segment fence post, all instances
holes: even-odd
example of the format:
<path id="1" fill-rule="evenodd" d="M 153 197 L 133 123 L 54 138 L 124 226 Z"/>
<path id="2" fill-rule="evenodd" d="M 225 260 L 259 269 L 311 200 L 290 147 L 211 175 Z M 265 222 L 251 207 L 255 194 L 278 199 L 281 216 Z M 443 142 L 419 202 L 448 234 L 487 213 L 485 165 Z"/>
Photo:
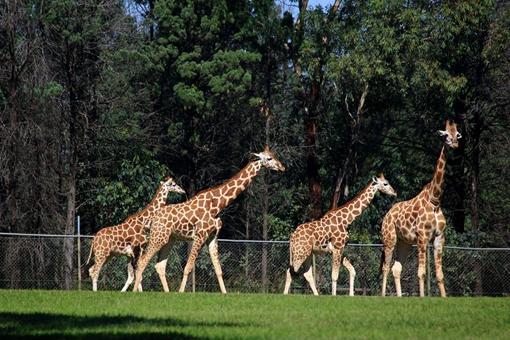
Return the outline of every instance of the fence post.
<path id="1" fill-rule="evenodd" d="M 80 223 L 80 217 L 78 214 L 77 219 L 77 259 L 78 269 L 77 267 L 78 273 L 78 290 L 81 290 L 81 239 L 80 234 L 81 236 Z"/>
<path id="2" fill-rule="evenodd" d="M 427 296 L 430 296 L 431 281 L 431 277 L 430 258 L 430 248 L 431 248 L 428 244 L 427 246 L 427 252 L 426 256 L 427 268 Z"/>

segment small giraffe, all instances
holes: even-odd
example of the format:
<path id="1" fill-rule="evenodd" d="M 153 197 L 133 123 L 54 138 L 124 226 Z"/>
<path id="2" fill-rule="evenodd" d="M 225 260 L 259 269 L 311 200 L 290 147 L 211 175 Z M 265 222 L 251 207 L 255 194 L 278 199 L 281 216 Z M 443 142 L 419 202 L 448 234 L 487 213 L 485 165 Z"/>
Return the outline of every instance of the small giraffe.
<path id="1" fill-rule="evenodd" d="M 354 296 L 354 282 L 355 270 L 348 260 L 344 256 L 342 262 L 342 256 L 343 250 L 348 238 L 348 227 L 369 205 L 378 191 L 380 191 L 388 195 L 397 196 L 394 190 L 381 173 L 378 177 L 374 177 L 370 183 L 354 198 L 340 207 L 331 210 L 318 220 L 299 225 L 295 231 L 291 234 L 289 251 L 290 255 L 290 264 L 287 270 L 284 294 L 288 294 L 293 276 L 297 274 L 303 265 L 304 271 L 303 275 L 308 282 L 312 290 L 314 295 L 318 295 L 313 276 L 311 262 L 311 257 L 312 253 L 318 254 L 323 253 L 332 253 L 332 295 L 336 295 L 338 275 L 341 263 L 348 269 L 350 274 L 349 281 L 349 295 Z"/>
<path id="2" fill-rule="evenodd" d="M 445 239 L 443 231 L 447 223 L 440 207 L 440 203 L 443 187 L 446 162 L 446 153 L 445 146 L 455 150 L 458 146 L 458 141 L 461 137 L 454 122 L 446 121 L 446 130 L 438 130 L 439 135 L 445 140 L 437 161 L 433 178 L 422 190 L 418 195 L 410 200 L 396 203 L 388 212 L 383 219 L 381 233 L 384 246 L 381 262 L 381 269 L 383 276 L 381 295 L 385 296 L 388 272 L 389 272 L 393 251 L 396 245 L 397 251 L 396 259 L 392 268 L 397 296 L 401 297 L 400 275 L 402 270 L 402 263 L 406 258 L 412 244 L 417 244 L 418 254 L 418 273 L 420 296 L 424 297 L 424 285 L 426 254 L 426 248 L 429 241 L 434 237 L 434 252 L 436 276 L 441 296 L 446 297 L 442 267 L 442 252 Z"/>
<path id="3" fill-rule="evenodd" d="M 159 209 L 165 205 L 169 192 L 186 193 L 183 189 L 178 186 L 172 178 L 168 177 L 164 181 L 160 182 L 160 186 L 156 194 L 150 203 L 141 211 L 129 217 L 121 224 L 115 226 L 103 228 L 94 236 L 87 264 L 88 264 L 94 252 L 95 258 L 94 265 L 89 268 L 89 275 L 91 276 L 93 284 L 93 291 L 97 291 L 97 282 L 100 270 L 105 263 L 113 256 L 127 256 L 131 259 L 128 263 L 128 279 L 121 291 L 126 291 L 129 285 L 133 282 L 134 276 L 134 269 L 137 260 L 141 253 L 141 248 L 147 241 L 146 233 L 150 226 L 151 220 Z"/>
<path id="4" fill-rule="evenodd" d="M 165 273 L 167 260 L 171 245 L 177 240 L 183 240 L 192 241 L 192 247 L 185 267 L 179 292 L 184 292 L 188 276 L 191 272 L 199 252 L 204 243 L 208 244 L 209 252 L 221 292 L 226 294 L 219 257 L 217 242 L 217 237 L 222 225 L 222 220 L 216 216 L 245 190 L 262 167 L 277 171 L 285 171 L 284 167 L 266 145 L 264 152 L 253 154 L 258 158 L 250 162 L 234 176 L 220 185 L 200 192 L 189 200 L 183 203 L 167 206 L 161 210 L 158 217 L 154 220 L 146 250 L 140 259 L 136 269 L 134 292 L 138 290 L 138 285 L 141 281 L 141 276 L 151 258 L 158 252 L 156 268 L 165 292 L 169 291 Z"/>

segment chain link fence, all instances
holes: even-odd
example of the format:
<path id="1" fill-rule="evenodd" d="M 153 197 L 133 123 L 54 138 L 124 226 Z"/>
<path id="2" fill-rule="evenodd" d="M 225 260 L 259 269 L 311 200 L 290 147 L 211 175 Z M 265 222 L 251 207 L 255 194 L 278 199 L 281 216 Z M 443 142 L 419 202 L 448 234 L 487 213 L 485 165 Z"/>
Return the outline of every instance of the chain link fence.
<path id="1" fill-rule="evenodd" d="M 91 290 L 91 281 L 88 274 L 88 267 L 94 263 L 85 264 L 89 254 L 92 236 L 80 236 L 13 234 L 0 233 L 0 288 L 19 289 L 65 289 L 71 281 L 71 289 Z M 283 293 L 285 274 L 288 264 L 288 241 L 266 241 L 219 240 L 219 249 L 225 284 L 228 292 L 254 292 Z M 447 293 L 451 296 L 482 295 L 495 296 L 510 295 L 510 248 L 478 248 L 444 247 L 443 268 Z M 355 295 L 378 295 L 380 291 L 380 280 L 379 269 L 382 245 L 349 244 L 344 252 L 356 269 Z M 207 248 L 204 246 L 196 263 L 194 272 L 188 281 L 187 291 L 203 291 L 220 292 Z M 121 290 L 127 278 L 127 259 L 123 257 L 114 257 L 101 269 L 98 290 Z M 178 290 L 189 247 L 188 243 L 180 242 L 173 247 L 167 266 L 167 277 L 171 290 Z M 412 296 L 418 295 L 417 264 L 417 253 L 414 247 L 403 265 L 402 279 L 402 294 Z M 321 294 L 331 294 L 331 255 L 325 254 L 314 258 L 317 288 Z M 433 249 L 429 248 L 426 287 L 428 295 L 438 296 L 433 259 Z M 161 290 L 159 278 L 154 269 L 154 258 L 144 273 L 143 290 Z M 310 290 L 304 278 L 295 278 L 290 292 L 310 294 Z M 348 294 L 348 271 L 342 267 L 338 283 L 338 294 Z M 65 249 L 69 255 L 69 240 L 73 241 L 72 262 L 66 260 Z M 388 293 L 394 294 L 393 281 L 390 270 Z M 75 264 L 70 270 L 65 268 L 68 263 Z"/>

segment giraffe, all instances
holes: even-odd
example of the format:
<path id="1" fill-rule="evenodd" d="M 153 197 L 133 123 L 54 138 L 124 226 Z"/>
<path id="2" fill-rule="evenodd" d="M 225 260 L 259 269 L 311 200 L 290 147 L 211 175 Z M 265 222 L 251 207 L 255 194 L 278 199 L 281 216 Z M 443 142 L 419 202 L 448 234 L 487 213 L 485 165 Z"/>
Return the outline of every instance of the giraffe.
<path id="1" fill-rule="evenodd" d="M 442 267 L 442 252 L 445 240 L 444 233 L 446 221 L 440 207 L 440 203 L 443 187 L 446 162 L 446 148 L 456 149 L 461 135 L 457 130 L 456 124 L 447 120 L 445 130 L 439 130 L 438 133 L 444 140 L 431 182 L 425 185 L 419 194 L 412 199 L 394 204 L 385 216 L 382 223 L 381 234 L 384 246 L 381 261 L 381 270 L 383 275 L 381 295 L 385 297 L 387 278 L 394 248 L 397 248 L 396 260 L 392 268 L 397 296 L 401 298 L 401 290 L 400 277 L 402 269 L 402 263 L 406 258 L 412 245 L 416 243 L 418 251 L 418 273 L 420 297 L 424 297 L 424 284 L 426 257 L 426 248 L 429 241 L 434 239 L 434 254 L 436 275 L 441 297 L 446 297 Z"/>
<path id="2" fill-rule="evenodd" d="M 314 295 L 318 295 L 312 271 L 311 254 L 332 253 L 332 295 L 336 295 L 338 274 L 342 262 L 349 272 L 349 295 L 354 296 L 354 283 L 355 271 L 348 259 L 342 256 L 343 250 L 348 238 L 348 227 L 369 205 L 378 191 L 396 197 L 396 192 L 381 173 L 378 177 L 374 177 L 370 183 L 354 198 L 340 207 L 330 210 L 320 219 L 299 225 L 291 235 L 289 251 L 290 255 L 290 264 L 287 270 L 284 294 L 288 294 L 293 277 L 299 272 L 302 265 L 304 269 L 303 275 L 312 289 Z"/>
<path id="3" fill-rule="evenodd" d="M 179 187 L 171 177 L 167 177 L 164 181 L 161 181 L 157 192 L 150 203 L 141 211 L 130 216 L 120 224 L 102 229 L 94 236 L 87 264 L 88 264 L 94 252 L 95 258 L 94 265 L 89 268 L 89 274 L 92 279 L 93 287 L 93 291 L 97 291 L 97 282 L 100 270 L 105 263 L 113 256 L 127 256 L 131 259 L 128 263 L 128 277 L 122 291 L 126 291 L 129 285 L 133 282 L 134 276 L 134 268 L 137 260 L 141 253 L 141 248 L 147 241 L 146 233 L 152 219 L 158 210 L 166 204 L 166 200 L 169 192 L 186 193 L 183 189 Z"/>
<path id="4" fill-rule="evenodd" d="M 199 252 L 204 243 L 208 244 L 209 252 L 221 292 L 225 294 L 226 292 L 222 276 L 222 271 L 219 259 L 217 241 L 218 234 L 222 227 L 222 220 L 216 216 L 245 190 L 262 167 L 277 171 L 285 171 L 285 167 L 266 146 L 263 152 L 252 154 L 257 158 L 251 161 L 235 175 L 221 185 L 202 191 L 184 203 L 169 205 L 160 210 L 159 216 L 154 220 L 146 250 L 140 259 L 136 270 L 134 291 L 138 291 L 138 285 L 141 281 L 143 271 L 152 257 L 158 252 L 156 268 L 165 292 L 169 291 L 165 273 L 168 256 L 171 246 L 176 240 L 192 241 L 192 245 L 184 271 L 179 292 L 184 292 L 188 276 L 191 272 Z"/>

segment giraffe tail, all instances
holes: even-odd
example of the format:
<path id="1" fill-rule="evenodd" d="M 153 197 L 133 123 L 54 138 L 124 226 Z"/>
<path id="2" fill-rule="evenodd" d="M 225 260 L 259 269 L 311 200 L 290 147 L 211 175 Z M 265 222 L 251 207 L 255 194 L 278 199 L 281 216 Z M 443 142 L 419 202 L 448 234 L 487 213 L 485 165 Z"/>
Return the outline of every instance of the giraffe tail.
<path id="1" fill-rule="evenodd" d="M 383 247 L 381 252 L 381 256 L 379 268 L 378 275 L 378 282 L 381 282 L 382 275 L 382 271 L 383 265 L 385 261 L 385 254 L 384 247 Z"/>
<path id="2" fill-rule="evenodd" d="M 89 255 L 86 263 L 84 264 L 87 265 L 88 265 L 91 259 L 93 251 L 94 245 L 94 241 L 93 239 L 92 246 L 91 244 Z"/>
<path id="3" fill-rule="evenodd" d="M 293 263 L 293 259 L 292 246 L 290 241 L 289 244 L 289 263 L 288 267 L 292 276 L 295 276 L 297 274 L 294 270 Z"/>

